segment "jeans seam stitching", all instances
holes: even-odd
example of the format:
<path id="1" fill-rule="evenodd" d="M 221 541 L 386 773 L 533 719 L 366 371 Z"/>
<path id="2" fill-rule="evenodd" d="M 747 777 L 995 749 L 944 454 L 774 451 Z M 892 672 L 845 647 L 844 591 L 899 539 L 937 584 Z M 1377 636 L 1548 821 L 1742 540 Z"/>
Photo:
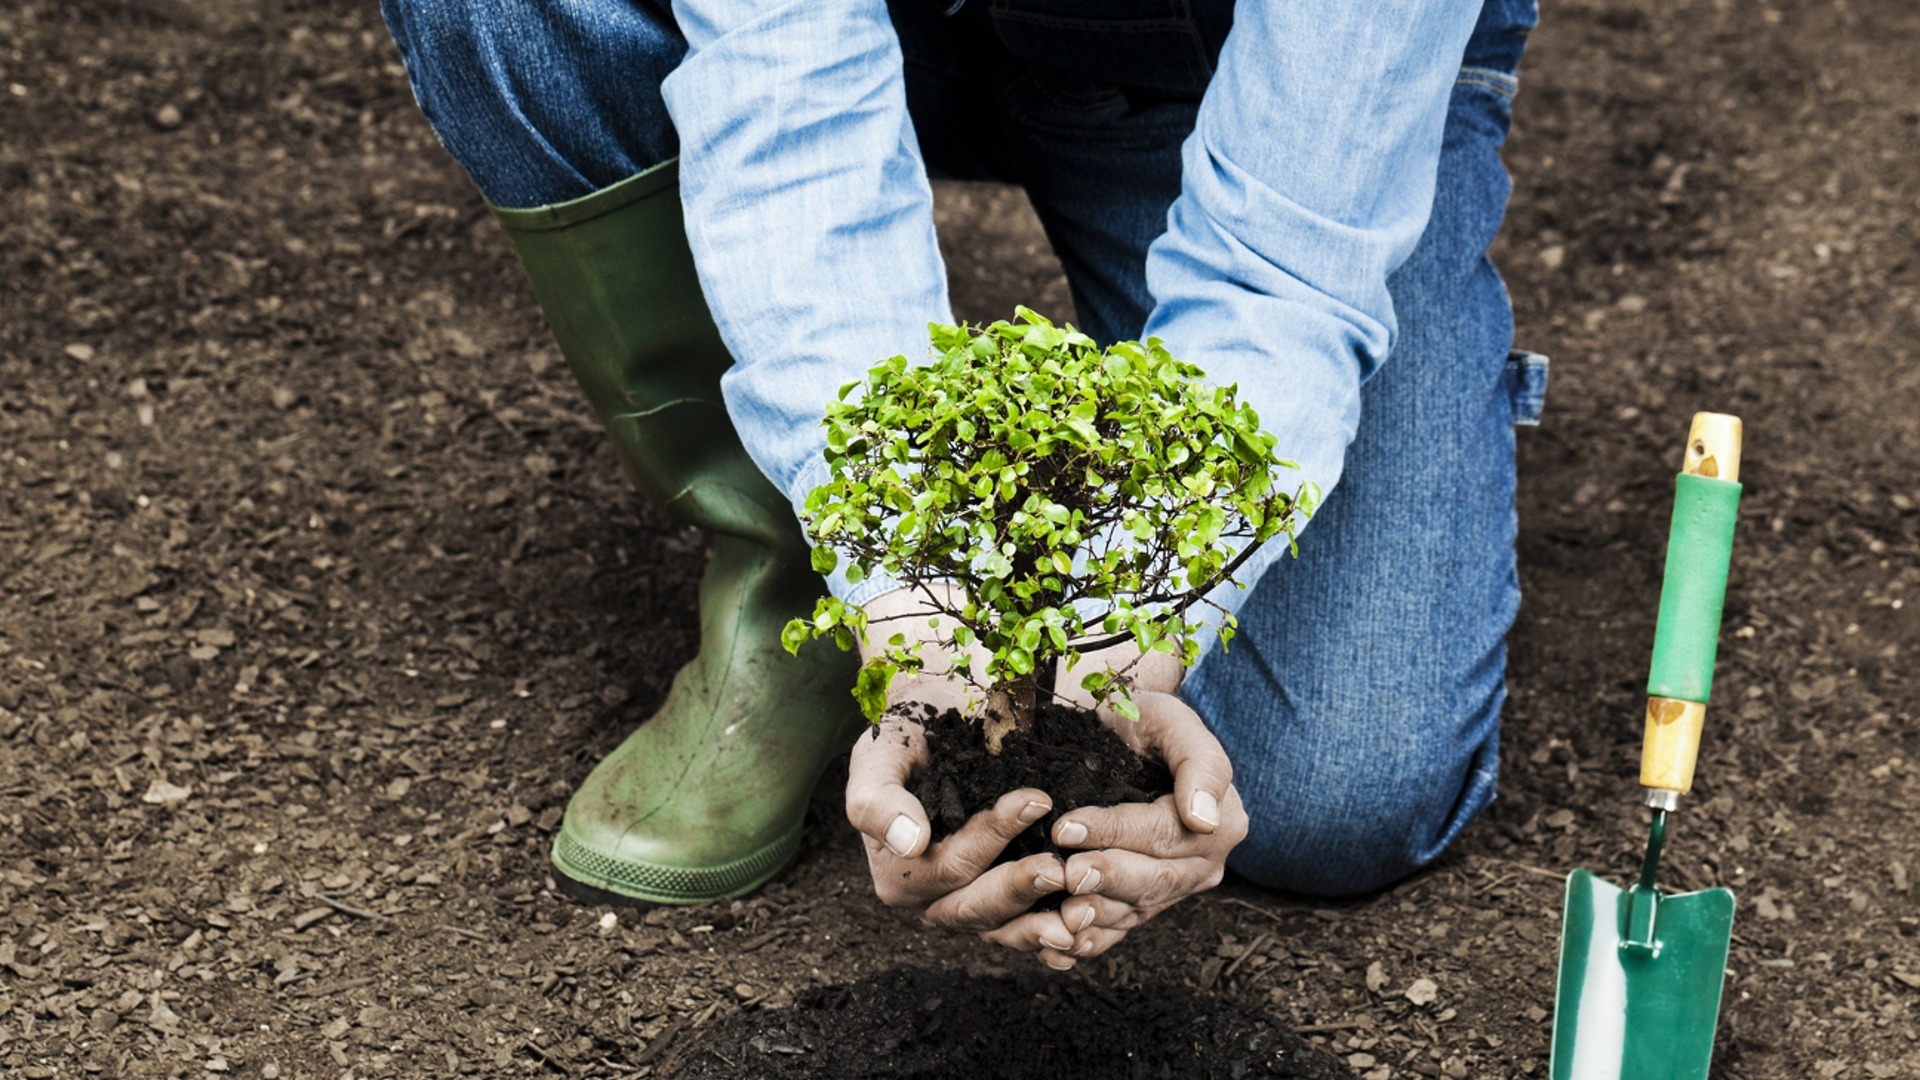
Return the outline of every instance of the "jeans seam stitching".
<path id="1" fill-rule="evenodd" d="M 1456 85 L 1485 89 L 1510 99 L 1517 95 L 1518 81 L 1516 77 L 1493 69 L 1474 67 L 1462 67 L 1456 81 Z"/>
<path id="2" fill-rule="evenodd" d="M 1460 75 L 1464 77 L 1481 77 L 1490 79 L 1504 84 L 1518 86 L 1518 77 L 1512 74 L 1498 69 L 1472 65 L 1465 65 L 1460 70 Z"/>
<path id="3" fill-rule="evenodd" d="M 1480 89 L 1484 89 L 1504 98 L 1511 99 L 1516 96 L 1516 92 L 1513 88 L 1483 80 L 1463 77 L 1457 80 L 1456 86 Z"/>

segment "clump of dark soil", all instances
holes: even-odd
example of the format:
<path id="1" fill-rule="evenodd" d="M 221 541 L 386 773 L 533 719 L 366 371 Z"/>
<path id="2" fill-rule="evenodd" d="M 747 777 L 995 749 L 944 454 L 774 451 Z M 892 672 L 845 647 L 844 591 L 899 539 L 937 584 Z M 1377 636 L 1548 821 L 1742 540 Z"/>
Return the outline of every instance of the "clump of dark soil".
<path id="1" fill-rule="evenodd" d="M 978 724 L 950 708 L 936 714 L 929 708 L 922 720 L 929 748 L 929 763 L 914 787 L 914 795 L 928 811 L 936 837 L 957 831 L 971 816 L 991 807 L 1006 792 L 1031 786 L 1050 794 L 1054 809 L 1007 845 L 1004 862 L 1055 849 L 1049 839 L 1054 821 L 1076 808 L 1151 801 L 1174 790 L 1171 774 L 1159 760 L 1141 757 L 1091 712 L 1046 703 L 1037 709 L 1032 732 L 1014 731 L 1005 738 L 1000 755 L 988 754 Z"/>
<path id="2" fill-rule="evenodd" d="M 852 984 L 808 990 L 791 1007 L 738 1013 L 686 1053 L 676 1074 L 681 1080 L 787 1078 L 846 1080 L 973 1080 L 984 1075 L 1002 1080 L 1035 1080 L 1282 1077 L 1298 1080 L 1349 1080 L 1354 1075 L 1333 1058 L 1289 1032 L 1269 1014 L 1238 1002 L 1154 984 L 1118 993 L 1091 982 L 1033 975 L 1013 978 L 984 978 L 958 973 L 895 968 Z"/>

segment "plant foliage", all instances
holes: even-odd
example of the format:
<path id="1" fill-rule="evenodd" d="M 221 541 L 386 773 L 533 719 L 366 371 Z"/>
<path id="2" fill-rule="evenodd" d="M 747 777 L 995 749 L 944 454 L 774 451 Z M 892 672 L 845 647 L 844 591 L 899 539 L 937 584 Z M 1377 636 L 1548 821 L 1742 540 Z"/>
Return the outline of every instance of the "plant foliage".
<path id="1" fill-rule="evenodd" d="M 850 581 L 881 572 L 920 592 L 945 616 L 963 675 L 984 688 L 1033 687 L 1035 672 L 1052 660 L 1132 640 L 1142 653 L 1164 651 L 1191 665 L 1198 661 L 1196 606 L 1261 544 L 1292 531 L 1313 504 L 1311 485 L 1287 492 L 1278 485 L 1274 441 L 1233 387 L 1209 385 L 1198 366 L 1172 358 L 1158 339 L 1100 347 L 1086 335 L 1020 307 L 1016 321 L 975 328 L 932 325 L 933 362 L 916 366 L 897 355 L 842 389 L 825 420 L 830 479 L 809 494 L 804 514 L 819 572 L 831 572 L 844 556 Z M 893 676 L 921 668 L 918 646 L 896 633 L 863 668 L 855 694 L 869 720 L 879 721 Z M 810 621 L 795 619 L 782 635 L 789 652 L 811 638 L 831 637 L 848 650 L 869 631 L 863 612 L 835 598 L 824 598 Z M 1135 716 L 1124 670 L 1088 673 L 1082 685 L 1125 715 Z M 970 671 L 963 651 L 978 643 L 988 656 L 985 672 Z M 1224 645 L 1233 635 L 1229 615 L 1217 631 Z M 950 601 L 934 582 L 958 585 Z"/>

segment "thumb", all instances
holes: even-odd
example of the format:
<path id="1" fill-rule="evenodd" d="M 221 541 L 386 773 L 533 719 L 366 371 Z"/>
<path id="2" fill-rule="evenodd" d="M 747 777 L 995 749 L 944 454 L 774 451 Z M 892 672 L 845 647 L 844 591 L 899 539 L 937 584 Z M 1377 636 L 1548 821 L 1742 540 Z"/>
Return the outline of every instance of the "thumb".
<path id="1" fill-rule="evenodd" d="M 1147 743 L 1157 748 L 1174 777 L 1176 809 L 1184 825 L 1193 832 L 1211 835 L 1221 824 L 1222 812 L 1233 777 L 1233 767 L 1224 749 L 1194 710 L 1172 694 L 1140 693 L 1141 721 Z"/>
<path id="2" fill-rule="evenodd" d="M 931 832 L 925 810 L 904 785 L 926 758 L 925 736 L 918 725 L 886 723 L 872 736 L 857 738 L 850 759 L 845 801 L 848 821 L 859 831 L 905 859 L 925 852 Z"/>
<path id="3" fill-rule="evenodd" d="M 992 807 L 973 816 L 958 830 L 942 841 L 939 855 L 942 861 L 970 878 L 985 872 L 1011 841 L 1050 810 L 1053 802 L 1046 793 L 1037 789 L 1019 789 L 1002 794 Z"/>

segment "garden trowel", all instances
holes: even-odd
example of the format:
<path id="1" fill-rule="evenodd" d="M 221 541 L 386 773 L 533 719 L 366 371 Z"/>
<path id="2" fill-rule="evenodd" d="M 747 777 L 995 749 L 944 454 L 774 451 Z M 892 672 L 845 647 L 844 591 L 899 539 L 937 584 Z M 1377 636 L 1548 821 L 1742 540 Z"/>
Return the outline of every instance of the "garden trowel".
<path id="1" fill-rule="evenodd" d="M 1552 1080 L 1706 1080 L 1733 922 L 1734 897 L 1725 887 L 1680 894 L 1663 894 L 1654 885 L 1669 818 L 1691 787 L 1711 683 L 1738 503 L 1741 421 L 1731 415 L 1695 414 L 1676 494 L 1651 667 L 1641 768 L 1642 802 L 1652 810 L 1651 834 L 1637 883 L 1624 890 L 1577 868 L 1567 882 L 1551 1059 Z"/>

